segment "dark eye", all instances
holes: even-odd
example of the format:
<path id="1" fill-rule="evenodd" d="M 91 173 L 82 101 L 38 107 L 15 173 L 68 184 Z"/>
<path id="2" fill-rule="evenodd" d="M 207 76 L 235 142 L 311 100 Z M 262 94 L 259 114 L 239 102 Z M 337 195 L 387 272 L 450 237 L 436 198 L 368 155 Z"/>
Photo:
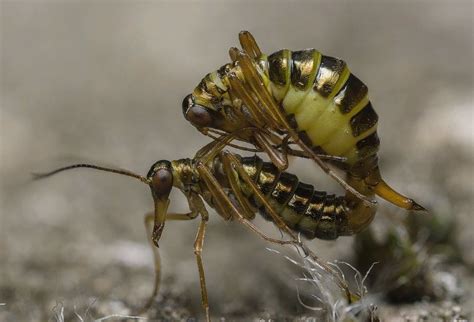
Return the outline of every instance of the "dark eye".
<path id="1" fill-rule="evenodd" d="M 192 105 L 188 110 L 186 116 L 187 119 L 194 125 L 205 127 L 210 126 L 212 122 L 212 117 L 210 113 L 203 107 L 199 105 Z"/>
<path id="2" fill-rule="evenodd" d="M 163 198 L 167 199 L 170 192 L 173 186 L 173 177 L 172 162 L 165 160 L 161 160 L 154 163 L 149 170 L 147 175 L 147 179 L 150 180 L 150 188 L 152 189 L 153 195 L 159 199 Z"/>
<path id="3" fill-rule="evenodd" d="M 153 190 L 157 197 L 164 196 L 168 196 L 172 188 L 173 184 L 173 176 L 170 170 L 168 169 L 159 169 L 153 174 L 151 185 Z"/>

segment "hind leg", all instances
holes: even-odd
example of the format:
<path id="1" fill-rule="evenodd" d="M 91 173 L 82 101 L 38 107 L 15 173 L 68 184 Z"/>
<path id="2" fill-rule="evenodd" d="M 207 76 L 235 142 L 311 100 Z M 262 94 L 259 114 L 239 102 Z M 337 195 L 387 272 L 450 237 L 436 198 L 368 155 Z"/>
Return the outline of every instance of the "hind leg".
<path id="1" fill-rule="evenodd" d="M 221 156 L 227 173 L 233 172 L 237 172 L 241 180 L 247 184 L 252 190 L 254 195 L 260 203 L 264 206 L 266 211 L 272 218 L 274 222 L 280 230 L 286 233 L 293 240 L 289 241 L 303 251 L 306 256 L 308 256 L 323 268 L 328 273 L 334 278 L 334 280 L 345 294 L 349 302 L 357 296 L 351 293 L 347 284 L 329 265 L 319 259 L 317 255 L 308 248 L 283 221 L 281 217 L 280 217 L 269 203 L 267 199 L 261 192 L 259 188 L 246 172 L 239 160 L 231 153 L 227 151 L 222 151 Z M 233 187 L 233 193 L 237 195 L 242 195 L 238 186 L 237 177 L 234 175 L 228 175 L 229 181 L 234 181 L 234 183 L 230 182 L 231 187 Z"/>

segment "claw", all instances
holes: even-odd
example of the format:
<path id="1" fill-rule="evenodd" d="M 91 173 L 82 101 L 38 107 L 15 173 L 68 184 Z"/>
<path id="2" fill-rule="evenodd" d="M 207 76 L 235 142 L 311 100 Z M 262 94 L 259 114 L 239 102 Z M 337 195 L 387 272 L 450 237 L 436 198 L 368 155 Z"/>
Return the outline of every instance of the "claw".
<path id="1" fill-rule="evenodd" d="M 422 206 L 420 205 L 412 199 L 410 199 L 410 200 L 412 204 L 412 208 L 409 210 L 417 211 L 428 212 L 428 210 Z"/>

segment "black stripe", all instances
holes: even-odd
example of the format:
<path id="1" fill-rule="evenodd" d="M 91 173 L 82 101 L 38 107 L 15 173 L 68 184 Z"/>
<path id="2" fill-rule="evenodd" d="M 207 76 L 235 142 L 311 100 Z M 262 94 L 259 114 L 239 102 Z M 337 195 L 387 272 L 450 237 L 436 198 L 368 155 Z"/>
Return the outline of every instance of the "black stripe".
<path id="1" fill-rule="evenodd" d="M 241 162 L 245 172 L 247 173 L 253 182 L 258 184 L 257 181 L 260 175 L 263 165 L 263 161 L 256 155 L 252 157 L 242 157 Z M 249 201 L 252 206 L 258 208 L 255 198 L 253 189 L 249 185 L 245 183 L 240 178 L 241 188 L 242 186 L 242 191 Z"/>
<path id="2" fill-rule="evenodd" d="M 353 136 L 356 137 L 363 133 L 374 126 L 375 126 L 378 120 L 378 117 L 370 102 L 364 107 L 364 108 L 351 118 L 350 122 L 352 130 Z"/>
<path id="3" fill-rule="evenodd" d="M 273 165 L 274 164 L 268 162 L 264 162 L 260 173 L 257 182 L 261 192 L 265 195 L 267 195 L 271 192 L 272 192 L 278 181 L 279 176 L 280 172 L 277 167 Z"/>
<path id="4" fill-rule="evenodd" d="M 296 51 L 292 52 L 291 57 L 292 61 L 291 78 L 291 83 L 296 89 L 303 90 L 307 88 L 311 74 L 313 70 L 314 60 L 314 49 L 305 49 L 307 50 Z"/>
<path id="5" fill-rule="evenodd" d="M 365 138 L 358 141 L 356 145 L 358 152 L 359 159 L 362 159 L 372 154 L 375 154 L 378 150 L 380 144 L 380 140 L 377 134 L 377 132 L 374 132 L 374 133 Z"/>
<path id="6" fill-rule="evenodd" d="M 327 56 L 322 55 L 321 62 L 314 83 L 314 90 L 324 97 L 328 97 L 333 91 L 334 87 L 342 73 L 346 65 L 344 61 L 333 57 Z"/>
<path id="7" fill-rule="evenodd" d="M 359 159 L 356 163 L 353 164 L 349 170 L 349 174 L 354 177 L 363 179 L 370 175 L 372 173 L 374 173 L 374 169 L 377 168 L 378 162 L 378 158 L 376 153 L 372 153 L 374 154 L 367 154 L 363 159 Z"/>
<path id="8" fill-rule="evenodd" d="M 253 182 L 255 182 L 259 175 L 263 165 L 263 162 L 257 155 L 250 157 L 242 157 L 241 159 L 241 163 L 245 171 L 249 176 Z"/>
<path id="9" fill-rule="evenodd" d="M 303 215 L 306 211 L 309 206 L 311 198 L 314 192 L 314 186 L 300 182 L 297 187 L 290 201 L 288 202 L 287 207 L 289 207 L 299 215 Z"/>
<path id="10" fill-rule="evenodd" d="M 355 76 L 351 73 L 348 79 L 343 87 L 336 96 L 334 100 L 339 107 L 341 113 L 345 114 L 350 112 L 368 93 L 368 89 L 366 85 Z"/>
<path id="11" fill-rule="evenodd" d="M 290 67 L 288 64 L 288 58 L 286 54 L 287 50 L 283 49 L 272 54 L 268 58 L 268 62 L 269 66 L 268 68 L 270 81 L 275 84 L 283 86 L 287 84 L 288 78 L 287 80 L 288 70 Z"/>
<path id="12" fill-rule="evenodd" d="M 306 212 L 305 211 L 305 216 L 309 216 L 310 218 L 314 220 L 319 221 L 322 215 L 322 211 L 326 194 L 325 192 L 319 191 L 314 191 L 314 193 L 311 199 L 310 204 Z"/>
<path id="13" fill-rule="evenodd" d="M 335 215 L 336 199 L 335 195 L 327 195 L 324 202 L 323 213 L 317 226 L 315 230 L 315 237 L 322 239 L 328 240 L 332 240 L 338 238 L 337 229 L 337 223 Z"/>
<path id="14" fill-rule="evenodd" d="M 299 181 L 297 176 L 286 172 L 281 173 L 281 174 L 277 184 L 271 194 L 272 198 L 276 200 L 280 205 L 285 206 L 293 195 L 297 187 Z"/>

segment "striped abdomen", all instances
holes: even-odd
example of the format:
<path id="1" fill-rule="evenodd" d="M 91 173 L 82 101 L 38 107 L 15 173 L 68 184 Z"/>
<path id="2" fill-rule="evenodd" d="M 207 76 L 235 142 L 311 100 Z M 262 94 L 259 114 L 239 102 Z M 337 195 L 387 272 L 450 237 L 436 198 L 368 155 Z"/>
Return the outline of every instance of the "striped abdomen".
<path id="1" fill-rule="evenodd" d="M 266 57 L 262 57 L 260 65 L 267 66 L 262 75 L 275 100 L 280 104 L 292 126 L 298 131 L 301 138 L 307 145 L 319 152 L 324 152 L 330 155 L 347 157 L 350 168 L 367 159 L 373 159 L 378 151 L 379 141 L 376 131 L 378 117 L 369 100 L 367 87 L 355 76 L 350 72 L 345 62 L 339 59 L 324 55 L 313 49 L 308 49 L 299 51 L 281 50 Z"/>
<path id="2" fill-rule="evenodd" d="M 260 73 L 268 90 L 287 116 L 290 123 L 296 130 L 304 143 L 319 153 L 346 157 L 348 161 L 344 169 L 359 177 L 364 177 L 377 165 L 376 155 L 379 145 L 379 140 L 376 131 L 378 117 L 369 100 L 367 87 L 349 71 L 345 62 L 339 59 L 323 55 L 314 49 L 295 51 L 284 49 L 267 56 L 263 55 L 257 62 Z M 227 75 L 229 70 L 239 68 L 227 63 L 217 71 L 208 74 L 194 90 L 193 96 L 197 103 L 215 110 L 225 106 L 232 106 L 229 95 Z"/>
<path id="3" fill-rule="evenodd" d="M 359 199 L 339 197 L 315 190 L 313 186 L 300 182 L 295 175 L 285 172 L 281 172 L 271 163 L 263 162 L 258 156 L 241 158 L 244 169 L 257 185 L 277 213 L 290 228 L 303 234 L 308 238 L 335 239 L 339 236 L 354 234 L 367 226 L 372 221 L 376 209 L 365 207 Z M 244 194 L 266 219 L 270 219 L 264 208 L 255 198 L 254 194 L 245 183 L 241 181 L 240 185 Z"/>

